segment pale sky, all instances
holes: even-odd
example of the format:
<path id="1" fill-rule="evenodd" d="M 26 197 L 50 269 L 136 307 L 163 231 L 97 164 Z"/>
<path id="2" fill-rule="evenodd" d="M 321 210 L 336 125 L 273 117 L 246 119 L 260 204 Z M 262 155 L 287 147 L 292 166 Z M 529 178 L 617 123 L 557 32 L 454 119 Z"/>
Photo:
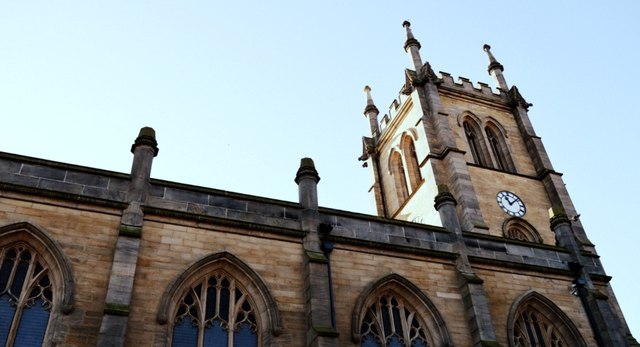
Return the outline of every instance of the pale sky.
<path id="1" fill-rule="evenodd" d="M 143 125 L 155 128 L 160 149 L 151 176 L 156 178 L 296 202 L 298 189 L 293 180 L 301 157 L 313 157 L 320 175 L 319 196 L 321 206 L 371 214 L 375 213 L 367 191 L 372 183 L 369 171 L 360 166 L 361 137 L 370 133 L 363 111 L 365 103 L 363 85 L 371 85 L 374 100 L 383 115 L 404 82 L 403 70 L 412 64 L 402 48 L 405 38 L 402 22 L 410 19 L 414 34 L 422 45 L 421 55 L 436 70 L 495 85 L 486 70 L 488 62 L 481 45 L 489 43 L 496 58 L 504 65 L 507 82 L 516 86 L 532 105 L 528 113 L 557 171 L 561 172 L 590 240 L 595 243 L 634 336 L 640 340 L 640 303 L 635 294 L 638 284 L 635 253 L 640 242 L 640 229 L 635 222 L 639 208 L 640 186 L 637 180 L 640 117 L 634 103 L 640 100 L 638 63 L 640 59 L 640 2 L 539 1 L 527 3 L 508 1 L 294 1 L 1 1 L 0 5 L 0 151 L 128 173 L 132 157 L 128 149 Z"/>

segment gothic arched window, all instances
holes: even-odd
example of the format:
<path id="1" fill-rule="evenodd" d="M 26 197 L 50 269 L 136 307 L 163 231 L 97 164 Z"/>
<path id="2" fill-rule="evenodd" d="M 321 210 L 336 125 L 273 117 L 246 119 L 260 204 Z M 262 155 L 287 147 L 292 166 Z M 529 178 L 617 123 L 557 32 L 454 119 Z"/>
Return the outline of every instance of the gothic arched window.
<path id="1" fill-rule="evenodd" d="M 42 262 L 38 254 L 26 244 L 15 244 L 0 249 L 0 346 L 39 346 L 43 345 L 45 334 L 48 324 L 52 306 L 53 296 L 52 284 L 49 275 L 49 270 L 46 264 Z"/>
<path id="2" fill-rule="evenodd" d="M 258 325 L 254 308 L 245 292 L 233 278 L 223 272 L 217 272 L 206 276 L 192 286 L 185 294 L 178 304 L 174 319 L 174 325 L 172 339 L 172 346 L 240 346 L 245 347 L 258 346 Z"/>
<path id="3" fill-rule="evenodd" d="M 397 274 L 390 274 L 370 284 L 363 292 L 357 300 L 352 317 L 352 335 L 353 341 L 363 347 L 395 347 L 404 346 L 409 347 L 448 346 L 452 345 L 445 323 L 435 306 L 431 301 L 421 290 L 408 280 Z"/>
<path id="4" fill-rule="evenodd" d="M 406 181 L 405 171 L 403 163 L 402 158 L 399 152 L 395 151 L 391 154 L 390 168 L 393 179 L 396 192 L 400 205 L 406 200 L 409 194 L 408 195 L 407 179 Z"/>
<path id="5" fill-rule="evenodd" d="M 248 346 L 271 346 L 273 337 L 280 334 L 282 327 L 278 307 L 267 286 L 253 269 L 229 252 L 220 252 L 208 255 L 198 260 L 177 276 L 165 291 L 160 301 L 157 320 L 161 324 L 167 324 L 166 346 Z"/>
<path id="6" fill-rule="evenodd" d="M 422 180 L 414 142 L 410 136 L 405 136 L 403 139 L 403 150 L 404 156 L 406 160 L 407 166 L 407 171 L 409 178 L 410 185 L 412 192 L 415 191 Z"/>
<path id="7" fill-rule="evenodd" d="M 413 311 L 400 299 L 391 295 L 383 295 L 379 300 L 369 307 L 365 315 L 360 329 L 360 333 L 362 337 L 361 346 L 366 347 L 382 347 L 386 346 L 393 347 L 409 346 L 416 347 L 428 347 L 427 332 Z"/>
<path id="8" fill-rule="evenodd" d="M 73 307 L 73 279 L 70 266 L 60 246 L 42 230 L 26 222 L 21 222 L 0 227 L 0 346 L 38 346 L 61 345 L 65 336 L 64 332 L 56 331 L 56 325 L 65 320 L 62 315 L 70 313 Z M 55 330 L 56 334 L 50 333 Z"/>
<path id="9" fill-rule="evenodd" d="M 512 160 L 508 149 L 506 143 L 505 139 L 499 129 L 492 124 L 485 126 L 485 131 L 495 163 L 495 167 L 500 170 L 505 171 L 515 172 L 515 167 Z"/>
<path id="10" fill-rule="evenodd" d="M 509 314 L 509 342 L 511 347 L 537 347 L 541 346 L 554 347 L 581 347 L 586 345 L 576 328 L 568 317 L 552 302 L 536 292 L 529 292 L 515 302 Z"/>
<path id="11" fill-rule="evenodd" d="M 479 165 L 484 166 L 488 166 L 489 161 L 486 155 L 486 152 L 484 146 L 484 140 L 479 129 L 475 123 L 472 124 L 470 120 L 465 120 L 463 123 L 463 127 L 469 148 L 474 162 Z"/>

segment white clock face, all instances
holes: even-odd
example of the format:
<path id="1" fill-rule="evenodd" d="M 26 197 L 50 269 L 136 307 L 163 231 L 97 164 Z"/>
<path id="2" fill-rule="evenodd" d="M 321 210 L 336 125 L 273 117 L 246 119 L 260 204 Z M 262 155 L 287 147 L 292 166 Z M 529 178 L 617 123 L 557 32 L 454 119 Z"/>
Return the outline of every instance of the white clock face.
<path id="1" fill-rule="evenodd" d="M 517 217 L 523 217 L 526 212 L 526 208 L 524 203 L 518 196 L 511 192 L 507 191 L 502 191 L 497 194 L 496 199 L 498 204 L 502 209 L 503 211 L 512 216 Z"/>

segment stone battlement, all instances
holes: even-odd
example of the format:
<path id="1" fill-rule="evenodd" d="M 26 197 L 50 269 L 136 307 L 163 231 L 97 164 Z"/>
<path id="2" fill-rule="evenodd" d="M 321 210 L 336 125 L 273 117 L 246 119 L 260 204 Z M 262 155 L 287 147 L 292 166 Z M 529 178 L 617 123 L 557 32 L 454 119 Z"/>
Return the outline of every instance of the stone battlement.
<path id="1" fill-rule="evenodd" d="M 458 82 L 454 82 L 453 77 L 448 72 L 439 71 L 440 77 L 441 86 L 458 89 L 467 92 L 487 97 L 500 97 L 505 95 L 506 91 L 502 91 L 499 87 L 494 91 L 488 84 L 481 82 L 477 82 L 479 87 L 474 86 L 474 85 L 468 78 L 462 77 L 458 77 Z"/>
<path id="2" fill-rule="evenodd" d="M 440 87 L 457 90 L 467 93 L 473 94 L 484 98 L 488 97 L 502 101 L 506 99 L 506 91 L 502 91 L 498 86 L 495 90 L 485 82 L 477 82 L 477 86 L 466 77 L 458 77 L 458 82 L 454 81 L 452 75 L 446 72 L 440 71 L 439 84 Z M 400 111 L 405 103 L 410 99 L 410 95 L 406 95 L 399 91 L 399 96 L 391 102 L 388 112 L 379 120 L 380 126 L 380 131 L 383 133 Z"/>

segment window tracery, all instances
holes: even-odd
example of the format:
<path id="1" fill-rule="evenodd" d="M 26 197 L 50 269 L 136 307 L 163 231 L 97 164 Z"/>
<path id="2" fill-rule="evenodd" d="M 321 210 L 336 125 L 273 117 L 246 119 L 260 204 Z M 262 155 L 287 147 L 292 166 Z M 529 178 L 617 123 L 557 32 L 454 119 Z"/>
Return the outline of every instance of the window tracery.
<path id="1" fill-rule="evenodd" d="M 43 344 L 51 312 L 53 300 L 53 291 L 51 281 L 49 277 L 49 269 L 36 252 L 27 245 L 21 243 L 3 247 L 0 252 L 0 346 L 39 346 Z"/>
<path id="2" fill-rule="evenodd" d="M 352 317 L 352 337 L 354 342 L 361 346 L 367 347 L 406 346 L 418 347 L 435 346 L 448 346 L 452 343 L 445 323 L 436 307 L 426 295 L 414 284 L 405 278 L 397 274 L 389 274 L 368 285 L 357 300 Z"/>
<path id="3" fill-rule="evenodd" d="M 178 304 L 174 318 L 174 325 L 172 339 L 172 346 L 258 346 L 259 327 L 254 307 L 245 290 L 241 288 L 234 278 L 221 271 L 217 271 L 206 276 L 189 288 Z"/>
<path id="4" fill-rule="evenodd" d="M 385 295 L 368 308 L 363 320 L 360 330 L 362 338 L 361 346 L 368 347 L 389 346 L 394 347 L 398 346 L 429 347 L 427 333 L 425 329 L 418 319 L 414 312 L 407 307 L 403 301 L 391 295 Z"/>
<path id="5" fill-rule="evenodd" d="M 533 226 L 524 220 L 520 218 L 509 218 L 504 222 L 503 227 L 503 233 L 505 237 L 512 239 L 523 241 L 538 243 L 542 243 L 542 239 L 539 234 Z"/>
<path id="6" fill-rule="evenodd" d="M 552 302 L 537 292 L 529 291 L 514 302 L 510 311 L 508 320 L 509 334 L 509 346 L 514 347 L 586 347 L 586 344 L 575 326 L 568 317 Z"/>

